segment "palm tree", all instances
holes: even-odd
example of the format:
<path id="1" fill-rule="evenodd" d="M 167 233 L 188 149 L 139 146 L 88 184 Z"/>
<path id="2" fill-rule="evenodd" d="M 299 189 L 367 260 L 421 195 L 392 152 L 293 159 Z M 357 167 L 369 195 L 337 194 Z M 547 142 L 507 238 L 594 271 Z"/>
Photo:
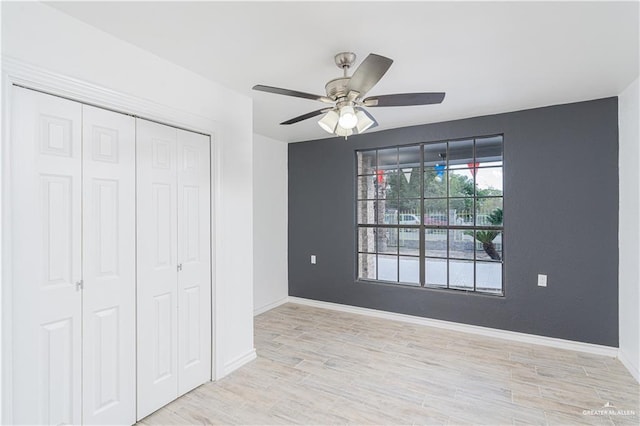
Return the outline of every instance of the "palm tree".
<path id="1" fill-rule="evenodd" d="M 493 240 L 503 231 L 499 230 L 483 230 L 475 232 L 475 239 L 482 244 L 484 251 L 489 255 L 492 260 L 501 260 L 501 257 L 494 244 Z M 503 219 L 503 211 L 501 208 L 497 208 L 490 214 L 487 217 L 488 222 L 493 226 L 498 226 L 502 225 Z M 466 235 L 472 235 L 472 231 L 466 231 Z"/>

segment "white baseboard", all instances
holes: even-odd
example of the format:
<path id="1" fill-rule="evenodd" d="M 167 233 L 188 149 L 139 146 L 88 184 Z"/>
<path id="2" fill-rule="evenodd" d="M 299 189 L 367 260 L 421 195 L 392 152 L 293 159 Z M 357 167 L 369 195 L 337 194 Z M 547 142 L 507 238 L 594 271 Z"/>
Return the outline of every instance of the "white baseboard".
<path id="1" fill-rule="evenodd" d="M 256 316 L 263 313 L 275 308 L 289 301 L 289 297 L 285 295 L 285 297 L 276 301 L 255 309 L 254 310 L 254 316 Z"/>
<path id="2" fill-rule="evenodd" d="M 226 363 L 225 363 L 221 377 L 220 375 L 217 379 L 220 379 L 231 373 L 237 369 L 250 362 L 257 358 L 257 354 L 255 348 L 254 348 L 249 351 L 237 357 Z"/>
<path id="3" fill-rule="evenodd" d="M 409 323 L 457 331 L 519 342 L 528 343 L 607 356 L 618 358 L 618 348 L 614 347 L 586 343 L 516 332 L 452 322 L 390 312 L 320 301 L 290 296 L 288 300 L 292 303 L 345 312 Z"/>
<path id="4" fill-rule="evenodd" d="M 631 361 L 631 357 L 629 357 L 621 348 L 618 352 L 618 357 L 621 362 L 630 373 L 634 377 L 636 381 L 640 383 L 640 373 L 639 368 L 637 364 L 634 365 Z"/>

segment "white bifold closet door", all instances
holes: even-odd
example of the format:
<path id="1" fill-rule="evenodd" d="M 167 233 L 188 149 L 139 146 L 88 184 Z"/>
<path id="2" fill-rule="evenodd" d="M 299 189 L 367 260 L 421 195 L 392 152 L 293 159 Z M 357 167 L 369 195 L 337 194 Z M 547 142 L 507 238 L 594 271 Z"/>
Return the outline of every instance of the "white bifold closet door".
<path id="1" fill-rule="evenodd" d="M 135 266 L 135 121 L 133 117 L 83 105 L 83 275 L 84 281 L 83 304 L 83 375 L 82 380 L 83 424 L 131 424 L 135 422 L 135 361 L 135 299 L 136 295 Z"/>
<path id="2" fill-rule="evenodd" d="M 82 294 L 79 284 L 82 278 L 81 235 L 81 153 L 81 104 L 19 88 L 14 88 L 11 128 L 12 139 L 10 164 L 12 237 L 12 354 L 12 421 L 17 424 L 77 424 L 81 422 L 81 368 Z"/>
<path id="3" fill-rule="evenodd" d="M 132 118 L 14 86 L 12 93 L 10 166 L 11 204 L 12 312 L 11 385 L 12 421 L 16 424 L 131 423 L 135 421 L 135 303 L 135 261 L 134 122 Z"/>
<path id="4" fill-rule="evenodd" d="M 138 283 L 137 292 L 138 348 L 138 420 L 146 416 L 184 393 L 209 380 L 211 376 L 211 306 L 209 137 L 144 120 L 137 119 L 137 193 Z"/>

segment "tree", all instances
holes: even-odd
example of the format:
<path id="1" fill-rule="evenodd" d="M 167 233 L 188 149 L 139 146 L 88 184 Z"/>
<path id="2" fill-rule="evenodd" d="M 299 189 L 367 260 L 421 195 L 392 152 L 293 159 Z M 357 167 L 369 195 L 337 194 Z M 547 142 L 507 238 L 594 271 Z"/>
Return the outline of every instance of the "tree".
<path id="1" fill-rule="evenodd" d="M 501 260 L 501 256 L 496 249 L 493 240 L 502 232 L 499 230 L 483 230 L 481 231 L 476 231 L 475 235 L 475 239 L 481 243 L 482 243 L 484 251 L 489 255 L 492 260 Z M 492 213 L 488 215 L 487 219 L 491 225 L 496 226 L 502 225 L 503 219 L 503 210 L 500 208 L 496 208 Z M 472 235 L 473 231 L 465 231 L 465 234 Z"/>
<path id="2" fill-rule="evenodd" d="M 386 197 L 388 205 L 392 205 L 397 199 L 397 210 L 401 212 L 414 211 L 419 211 L 419 199 L 421 198 L 420 187 L 420 169 L 416 167 L 406 174 L 401 170 L 396 170 L 385 173 L 385 179 L 387 184 Z"/>

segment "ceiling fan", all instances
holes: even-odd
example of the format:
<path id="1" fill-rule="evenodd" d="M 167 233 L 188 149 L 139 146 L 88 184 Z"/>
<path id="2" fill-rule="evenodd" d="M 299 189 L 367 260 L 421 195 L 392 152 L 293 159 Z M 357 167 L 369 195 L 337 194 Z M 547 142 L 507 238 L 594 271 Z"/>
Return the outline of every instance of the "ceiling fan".
<path id="1" fill-rule="evenodd" d="M 327 132 L 339 136 L 347 137 L 355 133 L 360 134 L 370 128 L 377 126 L 377 122 L 364 107 L 381 107 L 410 106 L 436 104 L 443 102 L 445 92 L 429 92 L 396 94 L 373 96 L 364 98 L 367 92 L 381 79 L 391 66 L 393 60 L 373 53 L 369 54 L 349 78 L 348 71 L 355 61 L 356 55 L 351 52 L 343 52 L 335 55 L 335 64 L 343 70 L 343 76 L 329 81 L 325 86 L 326 96 L 318 95 L 287 89 L 263 85 L 254 85 L 253 90 L 319 101 L 332 105 L 321 109 L 307 113 L 280 123 L 282 125 L 289 125 L 324 114 L 323 118 L 317 123 Z"/>

